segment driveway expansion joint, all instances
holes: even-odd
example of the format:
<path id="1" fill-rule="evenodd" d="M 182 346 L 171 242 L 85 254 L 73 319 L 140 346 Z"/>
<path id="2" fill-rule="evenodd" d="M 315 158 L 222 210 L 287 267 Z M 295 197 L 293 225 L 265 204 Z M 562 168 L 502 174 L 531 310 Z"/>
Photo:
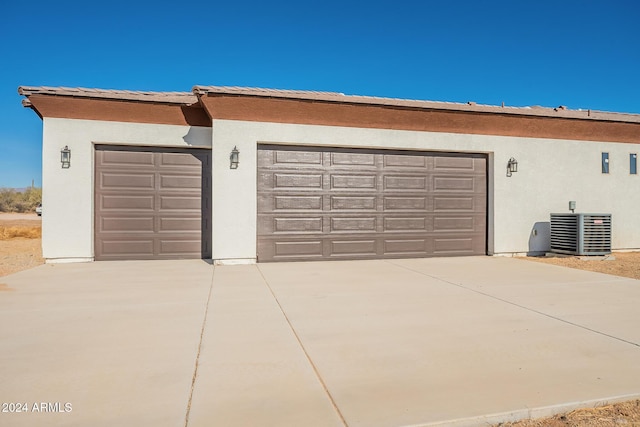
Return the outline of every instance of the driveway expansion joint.
<path id="1" fill-rule="evenodd" d="M 213 270 L 211 276 L 210 286 L 205 307 L 204 314 L 198 345 L 194 367 L 191 385 L 185 416 L 185 421 L 184 426 L 187 427 L 189 423 L 189 419 L 191 407 L 197 376 L 200 357 L 203 339 L 206 326 L 207 319 L 212 292 L 216 268 L 213 265 Z"/>
<path id="2" fill-rule="evenodd" d="M 277 305 L 287 324 L 304 354 L 322 388 L 342 423 L 346 427 L 348 427 L 346 420 L 336 403 L 327 386 L 322 378 L 318 369 L 308 353 L 297 332 L 296 331 L 269 283 L 263 273 L 258 264 L 256 264 L 256 267 L 265 284 Z"/>

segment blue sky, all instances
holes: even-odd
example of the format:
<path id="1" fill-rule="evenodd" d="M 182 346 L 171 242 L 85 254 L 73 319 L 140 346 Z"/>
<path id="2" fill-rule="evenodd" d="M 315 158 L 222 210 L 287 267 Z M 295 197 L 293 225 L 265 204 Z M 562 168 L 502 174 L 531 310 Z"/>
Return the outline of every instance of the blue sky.
<path id="1" fill-rule="evenodd" d="M 519 106 L 536 105 L 640 113 L 640 3 L 634 0 L 438 1 L 370 1 L 330 0 L 295 2 L 290 1 L 157 1 L 114 0 L 107 2 L 76 1 L 0 0 L 0 187 L 22 187 L 41 184 L 41 121 L 33 111 L 23 108 L 17 90 L 18 85 L 87 87 L 159 91 L 189 91 L 193 85 L 226 85 L 342 92 L 352 94 L 431 100 Z"/>

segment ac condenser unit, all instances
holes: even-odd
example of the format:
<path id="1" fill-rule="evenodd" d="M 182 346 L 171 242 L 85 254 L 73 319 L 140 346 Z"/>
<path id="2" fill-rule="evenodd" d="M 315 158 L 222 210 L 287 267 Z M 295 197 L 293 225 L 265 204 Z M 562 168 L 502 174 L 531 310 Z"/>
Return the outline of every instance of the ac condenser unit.
<path id="1" fill-rule="evenodd" d="M 611 214 L 564 213 L 560 214 L 551 214 L 550 227 L 551 251 L 557 253 L 577 255 L 606 255 L 611 253 Z"/>

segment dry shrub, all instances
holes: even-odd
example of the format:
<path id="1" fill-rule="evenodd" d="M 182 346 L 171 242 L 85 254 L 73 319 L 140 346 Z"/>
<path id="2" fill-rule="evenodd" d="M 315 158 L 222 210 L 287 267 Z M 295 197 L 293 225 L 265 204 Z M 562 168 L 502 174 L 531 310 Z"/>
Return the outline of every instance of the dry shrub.
<path id="1" fill-rule="evenodd" d="M 42 202 L 42 188 L 28 188 L 23 191 L 17 191 L 14 189 L 0 188 L 0 212 L 34 212 L 36 207 Z"/>
<path id="2" fill-rule="evenodd" d="M 0 240 L 9 240 L 15 238 L 19 238 L 36 239 L 41 238 L 42 234 L 41 227 L 37 226 L 0 226 Z"/>

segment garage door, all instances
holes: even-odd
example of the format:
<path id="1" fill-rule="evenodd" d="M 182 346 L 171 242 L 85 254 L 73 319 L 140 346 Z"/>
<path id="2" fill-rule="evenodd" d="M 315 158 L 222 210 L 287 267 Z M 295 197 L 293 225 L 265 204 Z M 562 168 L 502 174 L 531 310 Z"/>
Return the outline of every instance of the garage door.
<path id="1" fill-rule="evenodd" d="M 95 259 L 100 260 L 146 259 L 211 258 L 210 204 L 211 196 L 211 155 L 209 150 L 184 149 L 166 149 L 95 146 Z"/>
<path id="2" fill-rule="evenodd" d="M 259 261 L 354 259 L 478 255 L 486 253 L 486 159 L 485 155 L 363 150 L 345 150 L 261 145 L 258 151 L 258 212 L 257 249 Z"/>

